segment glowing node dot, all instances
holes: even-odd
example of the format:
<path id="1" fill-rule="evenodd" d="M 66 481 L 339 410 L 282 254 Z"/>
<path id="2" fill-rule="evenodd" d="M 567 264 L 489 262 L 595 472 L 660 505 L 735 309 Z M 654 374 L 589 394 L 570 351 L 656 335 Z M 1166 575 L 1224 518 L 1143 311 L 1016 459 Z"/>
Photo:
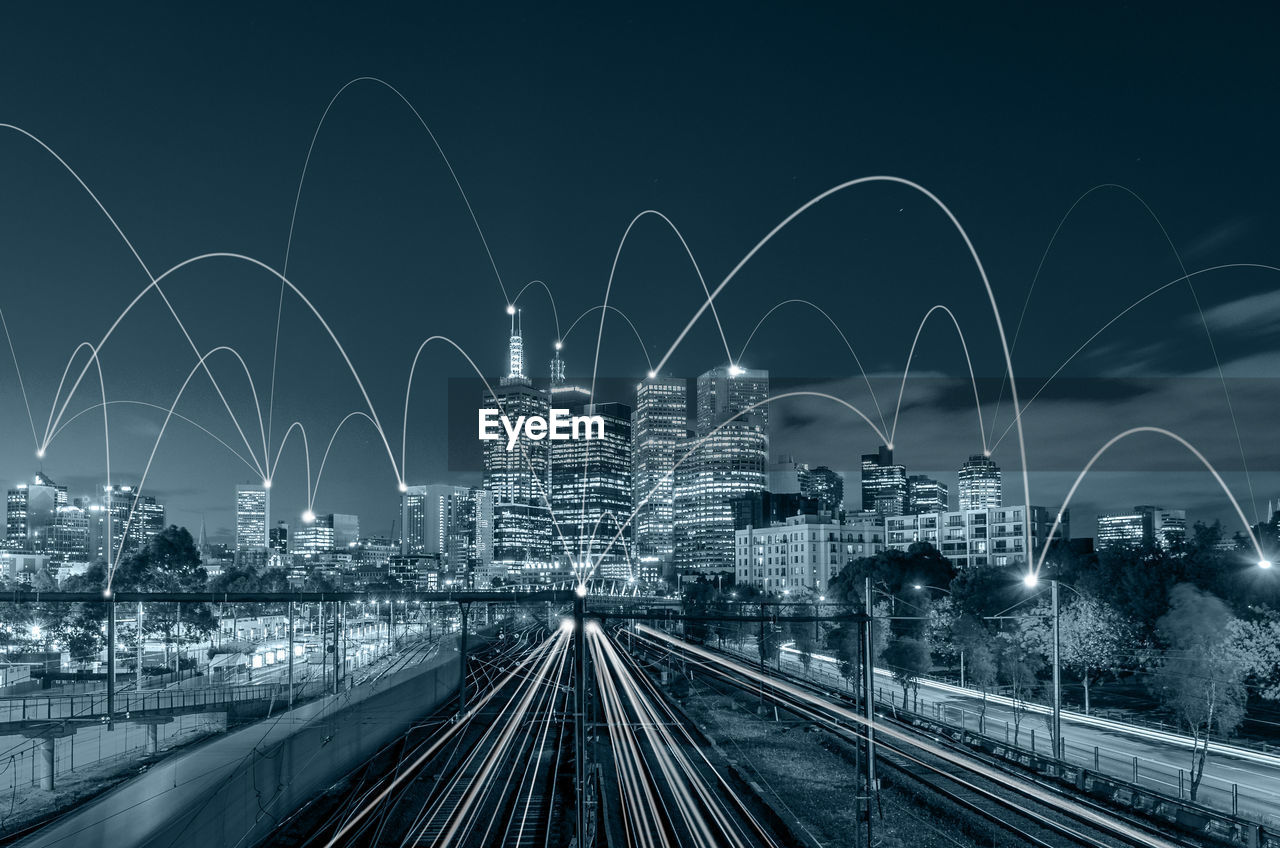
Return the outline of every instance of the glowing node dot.
<path id="1" fill-rule="evenodd" d="M 302 514 L 303 521 L 307 523 L 311 523 L 315 521 L 315 515 L 313 511 L 309 509 Z"/>
<path id="2" fill-rule="evenodd" d="M 1038 576 L 1033 573 L 1029 573 L 1023 577 L 1023 584 L 1028 588 L 1033 588 L 1038 585 Z"/>
<path id="3" fill-rule="evenodd" d="M 270 489 L 272 484 L 271 479 L 264 479 L 262 484 L 265 489 Z"/>
<path id="4" fill-rule="evenodd" d="M 988 458 L 991 456 L 991 451 L 988 449 L 984 449 L 983 455 Z"/>
<path id="5" fill-rule="evenodd" d="M 1262 569 L 1270 569 L 1273 564 L 1271 561 L 1263 559 L 1258 562 L 1258 567 Z"/>
<path id="6" fill-rule="evenodd" d="M 108 588 L 103 590 L 103 597 L 106 598 L 110 598 L 112 593 L 110 589 Z"/>
<path id="7" fill-rule="evenodd" d="M 507 315 L 515 315 L 515 308 L 514 304 L 508 304 L 506 308 Z"/>
<path id="8" fill-rule="evenodd" d="M 890 443 L 885 446 L 889 450 L 893 450 L 895 446 L 891 443 Z"/>
<path id="9" fill-rule="evenodd" d="M 558 340 L 557 339 L 554 346 L 557 351 L 561 350 L 562 348 L 562 342 Z"/>
<path id="10" fill-rule="evenodd" d="M 648 371 L 648 377 L 651 379 L 656 377 L 656 371 L 652 370 Z"/>
<path id="11" fill-rule="evenodd" d="M 729 375 L 734 377 L 742 375 L 744 373 L 744 369 L 736 363 L 731 363 L 728 370 Z"/>
<path id="12" fill-rule="evenodd" d="M 42 459 L 43 458 L 44 458 L 45 453 L 44 449 L 38 449 L 36 453 L 37 457 Z"/>
<path id="13" fill-rule="evenodd" d="M 399 485 L 399 491 L 403 493 L 407 491 L 407 484 L 401 482 Z"/>
<path id="14" fill-rule="evenodd" d="M 585 583 L 581 583 L 576 586 L 575 592 L 578 597 L 586 597 L 588 589 Z"/>

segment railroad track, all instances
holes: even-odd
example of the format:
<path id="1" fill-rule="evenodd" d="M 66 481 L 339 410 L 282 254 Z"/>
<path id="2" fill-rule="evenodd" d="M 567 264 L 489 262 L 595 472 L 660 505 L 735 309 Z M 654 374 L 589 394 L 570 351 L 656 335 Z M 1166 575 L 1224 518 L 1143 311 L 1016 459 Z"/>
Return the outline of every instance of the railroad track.
<path id="1" fill-rule="evenodd" d="M 878 762 L 890 765 L 898 772 L 1030 844 L 1044 847 L 1081 846 L 1088 848 L 1116 848 L 1120 846 L 1184 848 L 1198 844 L 1162 831 L 1145 822 L 1104 809 L 1091 800 L 1061 795 L 1046 785 L 997 767 L 950 743 L 877 715 L 875 728 Z M 773 675 L 762 681 L 752 667 L 643 627 L 633 641 L 653 656 L 679 655 L 693 672 L 740 690 L 763 695 L 770 702 L 850 742 L 862 741 L 865 722 L 846 704 L 832 699 L 834 694 L 801 681 Z"/>

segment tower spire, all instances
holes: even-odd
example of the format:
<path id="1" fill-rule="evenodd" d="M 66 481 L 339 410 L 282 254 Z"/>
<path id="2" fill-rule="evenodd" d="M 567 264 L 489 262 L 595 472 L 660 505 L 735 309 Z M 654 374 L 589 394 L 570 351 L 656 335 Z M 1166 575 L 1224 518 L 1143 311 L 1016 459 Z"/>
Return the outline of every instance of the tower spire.
<path id="1" fill-rule="evenodd" d="M 528 381 L 524 366 L 524 357 L 520 309 L 510 309 L 512 319 L 511 328 L 511 334 L 509 338 L 509 371 L 505 381 L 510 382 Z"/>

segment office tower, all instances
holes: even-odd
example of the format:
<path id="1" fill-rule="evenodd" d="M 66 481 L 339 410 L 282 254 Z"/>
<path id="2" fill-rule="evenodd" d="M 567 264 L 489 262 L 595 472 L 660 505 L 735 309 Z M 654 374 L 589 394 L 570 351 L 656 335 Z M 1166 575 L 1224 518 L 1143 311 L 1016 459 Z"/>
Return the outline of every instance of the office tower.
<path id="1" fill-rule="evenodd" d="M 789 455 L 779 455 L 775 460 L 769 464 L 767 471 L 767 481 L 768 491 L 779 494 L 790 493 L 801 493 L 801 476 L 807 470 L 807 466 L 803 466 L 795 462 L 793 457 Z"/>
<path id="2" fill-rule="evenodd" d="M 754 406 L 768 396 L 768 371 L 744 369 L 736 365 L 719 367 L 701 375 L 697 381 L 697 429 L 693 437 L 686 440 L 684 452 L 692 452 L 676 471 L 674 498 L 674 563 L 678 572 L 721 572 L 734 570 L 734 519 L 732 503 L 733 499 L 766 490 L 769 448 L 767 405 Z"/>
<path id="3" fill-rule="evenodd" d="M 882 444 L 876 453 L 861 456 L 861 486 L 862 508 L 864 512 L 874 512 L 882 516 L 901 515 L 907 511 L 908 503 L 907 476 L 905 466 L 893 464 L 893 450 Z"/>
<path id="4" fill-rule="evenodd" d="M 48 531 L 55 521 L 59 499 L 59 489 L 40 474 L 31 484 L 20 483 L 8 491 L 6 502 L 6 539 L 9 546 L 19 550 L 42 551 L 46 548 Z M 65 489 L 61 497 L 65 504 Z"/>
<path id="5" fill-rule="evenodd" d="M 685 437 L 688 415 L 687 382 L 682 378 L 655 376 L 644 380 L 637 385 L 636 404 L 632 419 L 633 505 L 634 550 L 638 559 L 664 574 L 671 562 L 673 551 L 674 468 L 682 453 L 678 450 Z"/>
<path id="6" fill-rule="evenodd" d="M 800 493 L 805 496 L 817 500 L 821 509 L 837 516 L 844 508 L 844 480 L 842 475 L 826 466 L 809 467 L 805 465 L 799 473 Z"/>
<path id="7" fill-rule="evenodd" d="M 769 404 L 763 403 L 768 397 L 769 379 L 768 370 L 746 369 L 736 365 L 728 365 L 711 369 L 698 377 L 696 385 L 696 431 L 699 436 L 705 436 L 713 429 L 739 413 L 745 414 L 737 420 L 749 420 L 756 424 L 767 434 Z"/>
<path id="8" fill-rule="evenodd" d="M 958 471 L 959 509 L 964 510 L 998 507 L 1002 504 L 1002 485 L 1000 468 L 987 456 L 982 454 L 971 455 Z"/>
<path id="9" fill-rule="evenodd" d="M 552 442 L 551 447 L 551 499 L 557 527 L 552 543 L 555 553 L 569 561 L 576 575 L 625 579 L 634 577 L 631 556 L 631 526 L 629 522 L 632 497 L 632 409 L 619 403 L 597 403 L 568 407 L 572 416 L 599 416 L 603 421 L 603 438 L 575 439 Z"/>
<path id="10" fill-rule="evenodd" d="M 135 488 L 127 485 L 103 486 L 99 503 L 91 505 L 88 510 L 90 556 L 112 562 L 146 547 L 151 537 L 163 531 L 165 527 L 165 508 L 151 496 L 139 496 Z"/>
<path id="11" fill-rule="evenodd" d="M 441 565 L 451 574 L 465 576 L 489 565 L 492 542 L 492 494 L 485 490 L 444 484 L 410 486 L 402 496 L 402 525 L 404 532 L 399 553 L 408 556 L 438 555 Z"/>
<path id="12" fill-rule="evenodd" d="M 269 540 L 268 536 L 270 493 L 268 488 L 259 484 L 242 484 L 236 486 L 236 544 L 235 555 L 237 564 L 260 566 L 265 564 Z"/>
<path id="13" fill-rule="evenodd" d="M 355 546 L 359 540 L 359 522 L 357 516 L 349 514 L 319 514 L 293 532 L 292 547 L 295 554 L 313 555 L 349 549 Z"/>
<path id="14" fill-rule="evenodd" d="M 510 451 L 506 437 L 483 442 L 484 462 L 483 487 L 493 496 L 493 543 L 490 582 L 522 582 L 528 575 L 545 571 L 550 567 L 552 552 L 552 517 L 548 490 L 549 440 L 531 440 L 522 433 Z M 547 416 L 549 412 L 549 393 L 535 389 L 525 371 L 519 310 L 513 310 L 508 352 L 509 369 L 492 394 L 486 393 L 481 400 L 481 408 L 494 409 L 514 423 L 521 416 Z"/>
<path id="15" fill-rule="evenodd" d="M 77 503 L 57 506 L 54 522 L 48 527 L 47 551 L 60 562 L 87 562 L 89 558 L 89 514 L 77 498 Z"/>
<path id="16" fill-rule="evenodd" d="M 913 475 L 908 477 L 908 505 L 907 514 L 922 514 L 949 511 L 949 491 L 946 484 L 924 475 Z"/>
<path id="17" fill-rule="evenodd" d="M 1106 513 L 1098 515 L 1095 537 L 1095 548 L 1100 551 L 1123 546 L 1139 547 L 1152 546 L 1170 550 L 1186 538 L 1186 510 L 1162 508 L 1158 506 L 1140 505 L 1125 513 Z"/>
<path id="18" fill-rule="evenodd" d="M 777 493 L 769 491 L 759 491 L 732 499 L 731 506 L 735 531 L 750 527 L 758 529 L 785 522 L 788 518 L 798 515 L 817 515 L 821 512 L 827 511 L 818 499 L 792 492 Z"/>
<path id="19" fill-rule="evenodd" d="M 278 521 L 275 526 L 270 529 L 268 544 L 270 551 L 275 554 L 284 555 L 289 553 L 289 525 L 283 521 Z"/>

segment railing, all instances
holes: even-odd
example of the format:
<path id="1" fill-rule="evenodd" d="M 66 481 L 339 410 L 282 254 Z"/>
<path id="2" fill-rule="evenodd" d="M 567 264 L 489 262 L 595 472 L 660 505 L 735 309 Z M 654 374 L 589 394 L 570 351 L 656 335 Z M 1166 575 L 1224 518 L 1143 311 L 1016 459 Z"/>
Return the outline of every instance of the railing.
<path id="1" fill-rule="evenodd" d="M 126 713 L 155 713 L 169 711 L 197 711 L 203 708 L 247 701 L 288 699 L 288 684 L 265 684 L 117 693 L 115 700 L 116 716 L 122 716 Z M 0 723 L 85 719 L 107 715 L 107 696 L 104 690 L 92 693 L 0 699 Z"/>

